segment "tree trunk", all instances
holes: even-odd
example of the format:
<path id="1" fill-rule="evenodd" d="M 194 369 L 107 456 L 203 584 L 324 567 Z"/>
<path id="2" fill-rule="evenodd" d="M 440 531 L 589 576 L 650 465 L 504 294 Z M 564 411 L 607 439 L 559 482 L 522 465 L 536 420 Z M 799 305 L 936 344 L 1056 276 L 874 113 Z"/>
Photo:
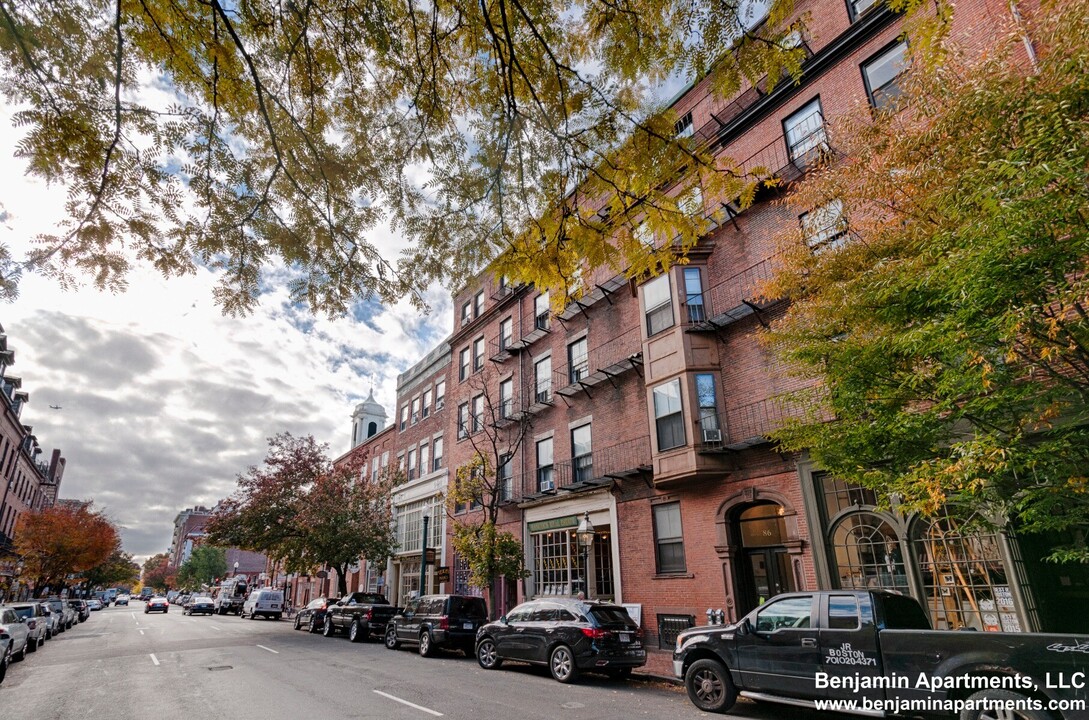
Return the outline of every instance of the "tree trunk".
<path id="1" fill-rule="evenodd" d="M 346 564 L 337 567 L 338 577 L 338 589 L 339 597 L 344 597 L 348 594 L 347 587 L 347 580 L 346 573 L 348 565 Z"/>

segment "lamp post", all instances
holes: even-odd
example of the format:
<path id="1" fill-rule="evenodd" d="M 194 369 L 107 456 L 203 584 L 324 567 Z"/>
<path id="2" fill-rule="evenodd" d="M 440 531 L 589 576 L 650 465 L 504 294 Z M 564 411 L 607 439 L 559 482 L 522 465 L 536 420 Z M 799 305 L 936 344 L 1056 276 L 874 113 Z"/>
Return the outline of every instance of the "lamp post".
<path id="1" fill-rule="evenodd" d="M 422 544 L 421 559 L 420 582 L 420 589 L 418 595 L 425 595 L 426 577 L 428 562 L 427 556 L 428 540 L 429 515 L 425 514 L 422 517 L 422 535 L 423 539 Z"/>
<path id="2" fill-rule="evenodd" d="M 577 542 L 582 551 L 583 563 L 584 591 L 585 589 L 586 599 L 590 599 L 590 588 L 589 579 L 590 571 L 588 558 L 590 549 L 593 543 L 595 534 L 595 528 L 590 520 L 588 510 L 578 525 L 576 533 Z"/>

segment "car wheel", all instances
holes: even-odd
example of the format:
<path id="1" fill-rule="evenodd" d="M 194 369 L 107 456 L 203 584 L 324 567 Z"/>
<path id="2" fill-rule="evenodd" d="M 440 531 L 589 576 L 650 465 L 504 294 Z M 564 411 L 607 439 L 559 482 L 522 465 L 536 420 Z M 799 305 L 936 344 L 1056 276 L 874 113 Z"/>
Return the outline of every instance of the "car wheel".
<path id="1" fill-rule="evenodd" d="M 2 683 L 6 675 L 7 668 L 9 663 L 9 653 L 4 653 L 0 658 L 0 683 Z"/>
<path id="2" fill-rule="evenodd" d="M 1042 709 L 1037 710 L 1028 708 L 1029 699 L 1025 696 L 1015 692 L 999 689 L 978 691 L 969 697 L 965 707 L 959 715 L 959 720 L 1052 720 L 1052 716 Z M 991 703 L 998 704 L 1005 706 L 1000 709 L 993 708 Z M 983 703 L 984 699 L 990 703 Z"/>
<path id="3" fill-rule="evenodd" d="M 691 702 L 703 711 L 721 713 L 727 711 L 736 703 L 737 691 L 725 666 L 716 660 L 702 659 L 692 663 L 685 674 L 685 686 Z"/>
<path id="4" fill-rule="evenodd" d="M 348 632 L 348 638 L 350 642 L 357 643 L 363 639 L 363 632 L 360 626 L 360 623 L 358 619 L 353 619 Z"/>
<path id="5" fill-rule="evenodd" d="M 573 654 L 568 646 L 562 645 L 558 645 L 552 652 L 550 656 L 549 665 L 553 678 L 562 683 L 570 683 L 577 677 L 578 673 Z"/>
<path id="6" fill-rule="evenodd" d="M 433 643 L 432 636 L 429 630 L 425 629 L 421 633 L 419 640 L 418 651 L 420 656 L 425 657 L 432 657 L 435 653 L 435 649 Z"/>
<path id="7" fill-rule="evenodd" d="M 296 616 L 293 627 L 294 630 L 300 630 L 302 626 L 301 619 L 300 617 Z"/>
<path id="8" fill-rule="evenodd" d="M 327 616 L 324 623 L 322 630 L 322 635 L 325 637 L 330 637 L 334 634 L 334 630 L 331 618 Z"/>
<path id="9" fill-rule="evenodd" d="M 282 613 L 276 613 L 271 616 L 271 620 L 272 619 L 276 621 L 280 621 L 282 618 Z"/>
<path id="10" fill-rule="evenodd" d="M 608 670 L 607 673 L 610 678 L 614 680 L 622 680 L 631 677 L 632 673 L 632 667 L 625 667 L 623 668 L 616 668 Z"/>
<path id="11" fill-rule="evenodd" d="M 53 635 L 52 631 L 48 628 L 47 629 L 45 637 L 47 641 L 51 639 Z"/>
<path id="12" fill-rule="evenodd" d="M 316 617 L 312 617 L 309 624 L 309 633 L 317 633 L 321 629 L 318 624 Z"/>
<path id="13" fill-rule="evenodd" d="M 389 626 L 386 631 L 385 636 L 385 645 L 388 649 L 395 650 L 399 648 L 401 644 L 397 637 L 395 626 Z"/>
<path id="14" fill-rule="evenodd" d="M 17 653 L 13 654 L 13 659 L 21 661 L 25 659 L 27 654 L 27 650 L 29 645 L 29 637 L 24 643 L 22 649 Z"/>
<path id="15" fill-rule="evenodd" d="M 251 612 L 248 619 L 255 620 L 257 619 L 257 613 L 255 612 Z"/>
<path id="16" fill-rule="evenodd" d="M 27 651 L 32 652 L 36 652 L 38 648 L 39 644 L 39 639 L 34 637 L 28 639 Z"/>
<path id="17" fill-rule="evenodd" d="M 502 660 L 499 656 L 495 643 L 491 638 L 485 637 L 476 645 L 476 655 L 478 662 L 481 667 L 488 670 L 499 668 L 502 664 Z"/>

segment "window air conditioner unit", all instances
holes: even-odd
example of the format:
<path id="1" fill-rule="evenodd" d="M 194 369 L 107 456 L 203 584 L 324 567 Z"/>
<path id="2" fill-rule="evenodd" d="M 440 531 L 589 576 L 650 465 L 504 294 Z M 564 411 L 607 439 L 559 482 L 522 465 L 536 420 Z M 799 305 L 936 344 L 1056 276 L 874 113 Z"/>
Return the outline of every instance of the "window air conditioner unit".
<path id="1" fill-rule="evenodd" d="M 703 442 L 708 444 L 715 443 L 722 443 L 722 434 L 721 429 L 704 428 L 702 431 Z"/>

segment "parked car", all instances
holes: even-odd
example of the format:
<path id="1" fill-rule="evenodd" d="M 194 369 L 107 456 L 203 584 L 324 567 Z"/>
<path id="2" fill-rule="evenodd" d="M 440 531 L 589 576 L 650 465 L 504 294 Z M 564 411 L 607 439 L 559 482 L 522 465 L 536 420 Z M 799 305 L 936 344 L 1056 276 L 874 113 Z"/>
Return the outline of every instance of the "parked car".
<path id="1" fill-rule="evenodd" d="M 388 649 L 395 649 L 403 643 L 415 644 L 420 655 L 427 657 L 434 655 L 436 649 L 450 649 L 463 650 L 467 658 L 474 655 L 477 629 L 488 622 L 486 603 L 482 597 L 455 595 L 428 595 L 410 601 L 403 610 L 391 619 L 386 629 L 385 644 Z"/>
<path id="2" fill-rule="evenodd" d="M 296 614 L 294 625 L 295 630 L 306 628 L 311 633 L 317 633 L 323 629 L 327 610 L 336 604 L 339 598 L 321 598 L 314 599 Z"/>
<path id="3" fill-rule="evenodd" d="M 583 671 L 602 671 L 615 678 L 630 676 L 632 669 L 646 664 L 646 652 L 642 645 L 639 628 L 623 607 L 599 602 L 558 598 L 523 603 L 501 618 L 480 628 L 477 635 L 476 654 L 481 668 L 496 669 L 507 659 L 547 666 L 556 681 L 570 683 Z"/>
<path id="4" fill-rule="evenodd" d="M 40 646 L 46 642 L 49 622 L 47 613 L 40 603 L 34 602 L 16 603 L 11 606 L 19 617 L 26 625 L 29 633 L 28 650 L 34 652 Z"/>
<path id="5" fill-rule="evenodd" d="M 252 591 L 244 602 L 240 617 L 248 617 L 255 620 L 259 615 L 276 620 L 282 619 L 284 600 L 283 591 L 270 588 L 261 588 Z"/>
<path id="6" fill-rule="evenodd" d="M 97 611 L 102 609 L 103 605 L 101 601 L 96 598 L 92 598 L 87 601 L 88 603 L 88 607 L 90 611 Z"/>
<path id="7" fill-rule="evenodd" d="M 75 613 L 68 607 L 64 600 L 57 598 L 48 598 L 46 602 L 49 604 L 50 610 L 58 616 L 57 623 L 54 634 L 70 629 L 77 621 Z"/>
<path id="8" fill-rule="evenodd" d="M 184 593 L 176 596 L 171 602 L 176 605 L 180 606 L 184 608 L 192 596 L 190 593 Z"/>
<path id="9" fill-rule="evenodd" d="M 209 597 L 203 596 L 188 596 L 188 600 L 184 606 L 183 613 L 187 615 L 202 614 L 212 615 L 215 611 L 214 601 Z"/>
<path id="10" fill-rule="evenodd" d="M 144 611 L 145 614 L 160 611 L 167 614 L 169 607 L 169 603 L 165 597 L 151 597 L 145 606 Z"/>
<path id="11" fill-rule="evenodd" d="M 326 638 L 343 631 L 347 632 L 350 640 L 354 642 L 359 642 L 374 635 L 383 636 L 390 619 L 402 609 L 391 605 L 383 595 L 374 593 L 355 592 L 336 602 L 326 613 L 322 633 Z"/>
<path id="12" fill-rule="evenodd" d="M 690 700 L 704 712 L 726 712 L 739 696 L 812 708 L 816 701 L 843 701 L 887 707 L 912 707 L 911 703 L 928 703 L 931 712 L 939 713 L 945 700 L 966 700 L 971 706 L 960 713 L 961 720 L 1012 716 L 1025 720 L 1089 718 L 1087 682 L 1072 682 L 1072 672 L 1084 669 L 1084 653 L 1089 652 L 1089 640 L 1084 636 L 1032 633 L 932 631 L 928 615 L 914 598 L 885 591 L 838 590 L 777 595 L 732 625 L 692 628 L 679 633 L 673 657 L 673 673 L 684 679 Z M 986 702 L 1021 703 L 1017 710 L 988 708 Z M 1032 701 L 1055 708 L 1054 713 L 1025 707 Z M 912 679 L 904 683 L 876 682 L 891 678 Z"/>
<path id="13" fill-rule="evenodd" d="M 13 606 L 0 606 L 0 638 L 8 637 L 11 641 L 7 652 L 11 659 L 21 660 L 25 658 L 30 644 L 30 637 L 31 633 L 26 622 L 19 616 Z"/>
<path id="14" fill-rule="evenodd" d="M 48 640 L 63 631 L 63 616 L 53 610 L 50 604 L 44 601 L 40 601 L 39 604 L 46 614 L 47 626 L 46 639 Z"/>
<path id="15" fill-rule="evenodd" d="M 129 606 L 130 596 L 126 595 L 118 595 L 114 601 L 114 606 Z"/>
<path id="16" fill-rule="evenodd" d="M 67 601 L 69 608 L 76 612 L 77 621 L 81 623 L 87 620 L 91 614 L 86 600 L 78 599 L 70 599 Z"/>

